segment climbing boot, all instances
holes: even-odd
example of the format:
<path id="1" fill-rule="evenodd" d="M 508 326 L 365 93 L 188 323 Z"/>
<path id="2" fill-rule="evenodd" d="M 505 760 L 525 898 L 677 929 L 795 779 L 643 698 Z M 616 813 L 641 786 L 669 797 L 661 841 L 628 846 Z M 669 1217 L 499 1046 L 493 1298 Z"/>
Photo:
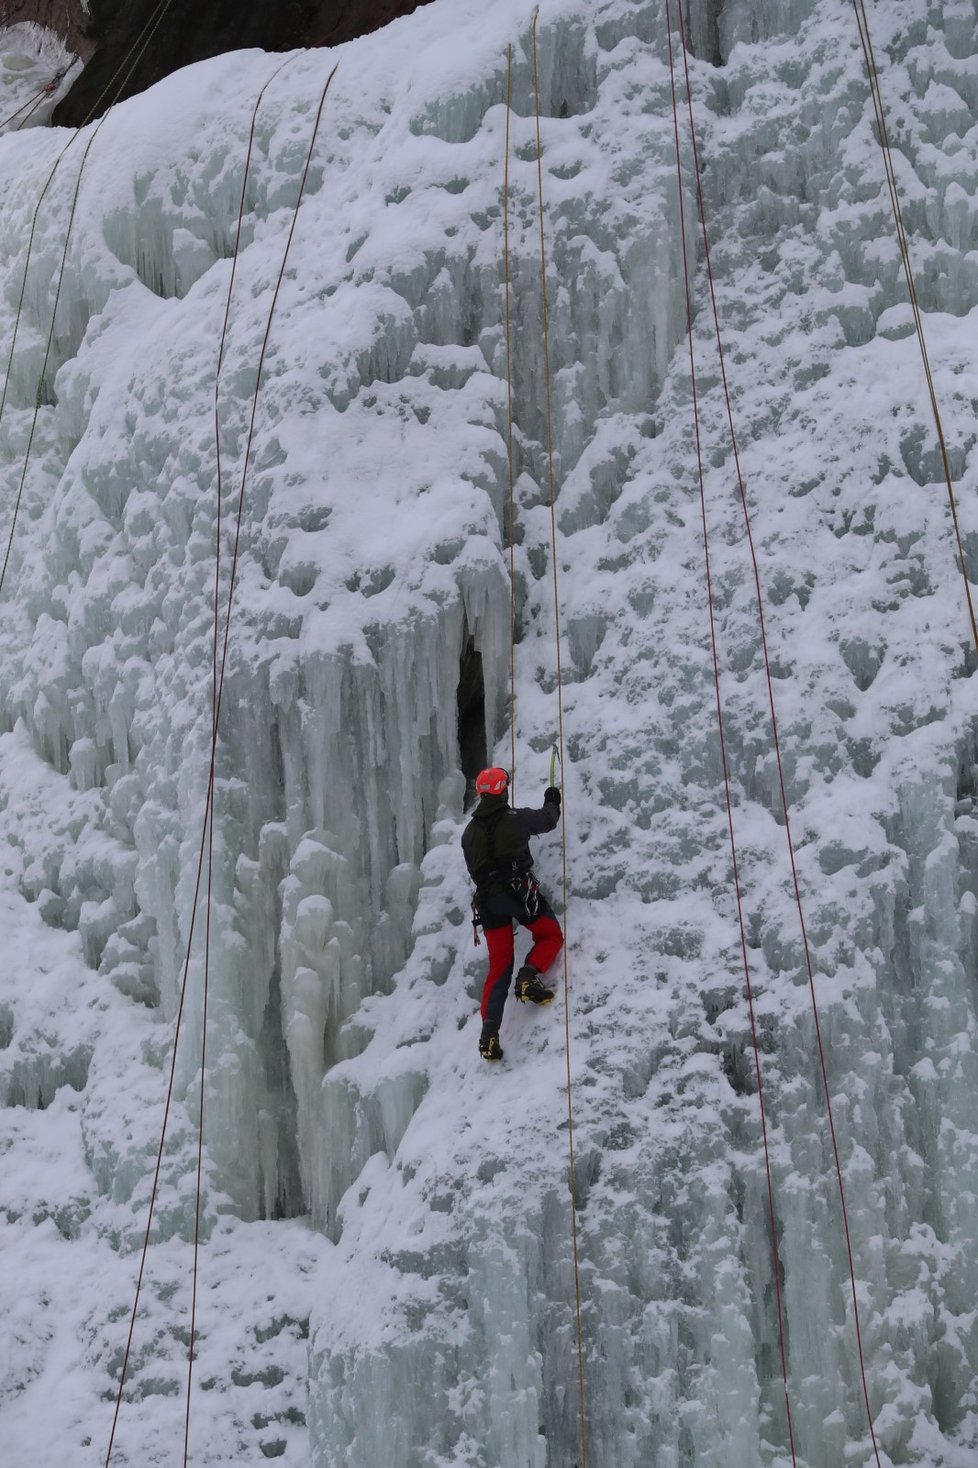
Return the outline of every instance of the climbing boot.
<path id="1" fill-rule="evenodd" d="M 479 1043 L 479 1053 L 486 1061 L 502 1061 L 503 1053 L 498 1036 L 498 1027 L 488 1022 L 483 1025 Z"/>
<path id="2" fill-rule="evenodd" d="M 530 965 L 524 965 L 517 976 L 515 986 L 515 996 L 520 1003 L 530 1002 L 540 1006 L 552 1003 L 555 993 L 541 982 L 539 973 Z"/>

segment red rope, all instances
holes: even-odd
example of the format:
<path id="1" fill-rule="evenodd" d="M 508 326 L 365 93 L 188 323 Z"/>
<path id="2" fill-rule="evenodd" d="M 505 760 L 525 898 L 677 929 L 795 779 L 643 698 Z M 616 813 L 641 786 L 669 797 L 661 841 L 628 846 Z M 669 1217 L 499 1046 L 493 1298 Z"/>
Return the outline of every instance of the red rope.
<path id="1" fill-rule="evenodd" d="M 107 1468 L 111 1459 L 133 1343 L 135 1324 L 148 1254 L 150 1236 L 155 1210 L 165 1142 L 174 1088 L 178 1042 L 186 996 L 192 940 L 195 927 L 201 885 L 205 847 L 204 834 L 202 834 L 198 861 L 190 923 L 175 1029 L 173 1052 L 146 1227 L 123 1361 L 105 1462 Z M 204 829 L 206 833 L 211 808 L 212 790 L 209 786 L 205 806 Z"/>
<path id="2" fill-rule="evenodd" d="M 217 734 L 227 660 L 234 588 L 236 579 L 245 492 L 264 364 L 276 306 L 287 264 L 327 94 L 338 67 L 333 67 L 322 91 L 293 217 L 274 291 L 260 355 L 240 485 L 230 584 L 225 619 L 220 673 L 212 699 L 211 746 L 207 788 L 191 914 L 176 1021 L 173 1050 L 163 1120 L 135 1294 L 105 1464 L 109 1468 L 127 1376 L 141 1291 L 144 1277 L 175 1080 L 178 1043 L 188 984 L 188 975 L 202 883 L 205 854 L 213 855 L 213 812 L 216 771 Z M 202 1158 L 207 996 L 209 971 L 210 871 L 209 865 L 205 943 L 201 1086 L 193 1281 L 187 1399 L 184 1433 L 184 1468 L 189 1460 L 190 1397 L 196 1324 L 197 1270 L 200 1236 L 200 1191 L 202 1176 Z M 219 616 L 215 620 L 215 634 L 218 628 Z"/>
<path id="3" fill-rule="evenodd" d="M 20 130 L 26 123 L 34 112 L 43 102 L 48 93 L 47 84 L 46 84 L 33 94 L 12 113 L 0 122 L 0 132 L 22 115 L 26 114 L 16 130 Z"/>
<path id="4" fill-rule="evenodd" d="M 217 715 L 218 662 L 217 653 L 219 638 L 219 585 L 221 561 L 221 524 L 223 485 L 220 425 L 219 420 L 220 380 L 224 360 L 232 298 L 236 275 L 246 201 L 246 194 L 250 173 L 259 108 L 269 86 L 298 53 L 293 53 L 272 72 L 258 94 L 251 121 L 232 258 L 232 262 L 215 375 L 214 394 L 214 424 L 216 463 L 216 505 L 214 627 L 212 664 L 213 684 L 212 702 L 214 724 L 216 729 Z"/>
<path id="5" fill-rule="evenodd" d="M 851 1291 L 854 1324 L 861 1383 L 868 1427 L 877 1464 L 882 1468 L 869 1397 L 851 1235 L 839 1145 L 832 1107 L 824 1045 L 814 980 L 814 968 L 805 919 L 789 812 L 763 607 L 759 569 L 732 411 L 731 397 L 724 355 L 701 180 L 700 164 L 695 131 L 684 19 L 681 3 L 678 8 L 697 199 L 716 341 L 738 487 L 752 567 L 774 747 L 787 848 L 806 966 L 822 1084 L 837 1180 Z"/>
<path id="6" fill-rule="evenodd" d="M 207 834 L 207 872 L 200 1065 L 201 1080 L 196 1168 L 194 1243 L 184 1442 L 184 1468 L 188 1462 L 193 1371 L 198 1295 L 203 1165 L 205 1086 L 210 968 L 214 823 L 213 794 L 216 778 L 216 759 L 220 706 L 224 667 L 222 662 L 220 681 L 218 675 L 218 650 L 220 639 L 220 585 L 223 481 L 222 475 L 219 409 L 220 376 L 224 360 L 231 305 L 236 274 L 258 114 L 263 99 L 270 84 L 295 57 L 294 53 L 279 64 L 265 82 L 256 100 L 251 121 L 239 207 L 233 254 L 215 376 L 214 412 L 216 473 L 215 571 L 213 609 L 212 692 L 212 726 L 206 826 Z M 248 465 L 247 451 L 239 494 L 239 525 Z M 224 656 L 226 660 L 231 607 L 229 594 L 226 621 Z M 236 537 L 232 570 L 232 587 L 237 564 L 238 546 Z M 307 178 L 304 172 L 296 209 L 296 216 Z M 254 394 L 256 404 L 261 378 L 261 364 Z M 277 289 L 269 317 L 269 331 L 277 297 Z M 314 143 L 319 120 L 312 138 Z"/>
<path id="7" fill-rule="evenodd" d="M 919 302 L 910 254 L 909 240 L 903 216 L 874 49 L 864 0 L 852 0 L 866 67 L 896 231 L 918 343 L 936 430 L 969 622 L 975 648 L 978 653 L 978 625 L 959 520 L 951 466 L 938 398 L 925 337 L 923 317 Z"/>
<path id="8" fill-rule="evenodd" d="M 558 739 L 557 743 L 562 775 L 565 767 L 565 730 L 561 644 L 558 536 L 556 509 L 557 493 L 554 458 L 554 425 L 544 204 L 540 88 L 537 38 L 538 10 L 534 15 L 531 28 L 540 250 L 543 361 L 543 385 L 545 397 L 548 494 L 550 521 Z M 562 914 L 564 921 L 564 941 L 562 946 L 568 1154 L 568 1180 L 571 1224 L 572 1261 L 575 1292 L 575 1327 L 577 1356 L 580 1468 L 588 1468 L 587 1415 L 576 1171 L 571 1042 L 571 1012 L 569 962 L 570 934 L 568 930 L 568 871 L 567 848 L 568 812 L 565 798 L 561 828 Z"/>
<path id="9" fill-rule="evenodd" d="M 778 1325 L 779 1347 L 790 1450 L 793 1466 L 797 1464 L 788 1380 L 785 1334 L 773 1182 L 756 1017 L 734 825 L 731 786 L 724 728 L 714 596 L 713 591 L 695 360 L 693 345 L 693 318 L 688 247 L 683 206 L 684 193 L 675 78 L 670 0 L 665 0 L 678 191 L 678 200 L 694 424 L 716 707 L 729 837 L 742 959 L 748 1003 L 760 1116 L 768 1200 L 769 1226 Z"/>
<path id="10" fill-rule="evenodd" d="M 35 406 L 0 575 L 0 593 L 5 582 L 25 487 L 35 433 L 43 397 L 43 386 L 53 346 L 57 313 L 67 262 L 69 246 L 77 208 L 83 172 L 90 152 L 98 134 L 153 38 L 173 0 L 161 1 L 108 83 L 80 125 L 57 156 L 44 184 L 33 213 L 3 389 L 0 395 L 0 423 L 5 409 L 19 328 L 24 307 L 28 278 L 41 206 L 62 161 L 113 86 L 118 85 L 108 109 L 95 126 L 85 148 L 74 189 L 55 292 L 52 316 L 45 352 L 37 382 Z"/>

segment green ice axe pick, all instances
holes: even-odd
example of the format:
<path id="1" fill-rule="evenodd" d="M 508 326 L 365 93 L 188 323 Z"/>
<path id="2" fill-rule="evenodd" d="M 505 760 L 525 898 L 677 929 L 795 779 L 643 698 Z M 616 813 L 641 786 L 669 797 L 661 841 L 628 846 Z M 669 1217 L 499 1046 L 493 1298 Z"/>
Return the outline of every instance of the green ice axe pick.
<path id="1" fill-rule="evenodd" d="M 555 787 L 555 779 L 556 767 L 559 760 L 558 745 L 554 744 L 551 755 L 550 764 L 550 774 L 549 783 L 550 787 Z"/>

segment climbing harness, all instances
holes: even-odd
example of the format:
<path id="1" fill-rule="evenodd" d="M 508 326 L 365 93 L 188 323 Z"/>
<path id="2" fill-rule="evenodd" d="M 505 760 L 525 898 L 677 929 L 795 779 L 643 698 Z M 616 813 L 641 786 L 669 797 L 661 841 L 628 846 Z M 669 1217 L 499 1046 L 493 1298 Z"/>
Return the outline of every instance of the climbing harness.
<path id="1" fill-rule="evenodd" d="M 105 1466 L 109 1468 L 128 1370 L 156 1202 L 174 1087 L 180 1030 L 187 994 L 190 962 L 200 900 L 205 859 L 208 867 L 203 984 L 200 1102 L 196 1188 L 194 1258 L 183 1457 L 184 1468 L 189 1460 L 190 1413 L 196 1322 L 203 1146 L 207 1019 L 210 949 L 211 879 L 213 852 L 213 813 L 216 778 L 217 737 L 228 652 L 233 600 L 239 554 L 244 499 L 265 360 L 278 298 L 285 273 L 328 91 L 338 68 L 334 65 L 322 89 L 293 215 L 273 295 L 260 353 L 241 477 L 221 659 L 212 658 L 212 674 L 216 674 L 216 694 L 213 689 L 209 771 L 193 898 L 174 1033 L 170 1071 L 146 1228 Z M 215 610 L 215 638 L 219 629 L 220 609 Z M 241 205 L 242 212 L 246 195 L 243 187 Z M 255 112 L 265 92 L 262 88 Z M 215 604 L 219 592 L 215 581 Z"/>
<path id="2" fill-rule="evenodd" d="M 539 914 L 540 906 L 539 884 L 532 870 L 520 875 L 514 875 L 513 890 L 517 900 L 521 905 L 528 920 L 533 922 Z"/>
<path id="3" fill-rule="evenodd" d="M 514 872 L 507 878 L 500 878 L 499 883 L 507 893 L 515 899 L 528 923 L 535 921 L 540 911 L 540 898 L 539 883 L 533 871 L 530 870 L 521 874 Z M 485 927 L 477 891 L 472 900 L 471 907 L 474 947 L 482 946 L 478 930 Z"/>
<path id="4" fill-rule="evenodd" d="M 562 753 L 564 745 L 562 675 L 554 461 L 553 422 L 542 157 L 540 93 L 537 39 L 538 10 L 532 20 L 531 36 L 537 166 L 537 204 L 539 223 L 544 385 L 546 404 L 546 445 L 550 513 L 558 719 L 558 749 Z M 512 783 L 515 787 L 516 737 L 515 646 L 516 641 L 514 438 L 510 229 L 510 176 L 509 172 L 513 45 L 507 47 L 506 111 L 503 182 L 503 259 L 507 397 L 507 435 L 509 486 L 510 634 L 510 710 Z M 562 902 L 565 933 L 563 948 L 563 981 L 567 1108 L 568 1170 L 575 1304 L 575 1328 L 577 1355 L 580 1468 L 587 1468 L 586 1400 L 576 1192 L 568 950 L 566 935 L 568 884 L 565 821 L 561 830 Z M 477 895 L 473 908 L 474 938 L 478 944 Z M 536 892 L 525 894 L 529 903 L 540 902 Z M 555 763 L 551 760 L 551 785 Z"/>
<path id="5" fill-rule="evenodd" d="M 534 873 L 528 854 L 511 859 L 498 855 L 496 840 L 500 823 L 512 813 L 505 805 L 494 814 L 483 818 L 478 823 L 486 842 L 486 859 L 476 870 L 477 889 L 472 901 L 472 918 L 474 934 L 474 946 L 479 946 L 478 928 L 485 926 L 481 916 L 480 900 L 494 887 L 500 888 L 517 902 L 527 922 L 533 922 L 540 913 L 539 883 Z"/>
<path id="6" fill-rule="evenodd" d="M 697 202 L 702 235 L 716 341 L 739 494 L 752 566 L 761 645 L 763 654 L 773 746 L 776 760 L 782 815 L 809 988 L 821 1080 L 836 1175 L 847 1258 L 860 1378 L 869 1433 L 878 1468 L 881 1464 L 867 1382 L 851 1235 L 838 1139 L 834 1120 L 814 977 L 814 967 L 808 937 L 789 812 L 764 615 L 759 570 L 733 418 L 709 244 L 694 121 L 684 19 L 680 3 L 678 11 Z M 701 499 L 717 704 L 721 744 L 723 751 L 723 728 L 713 599 L 709 568 L 708 535 L 692 336 L 693 330 L 689 267 L 682 207 L 683 190 L 672 45 L 671 4 L 665 0 L 679 187 L 679 208 L 687 304 L 687 318 Z M 795 1453 L 789 1401 L 773 1194 L 763 1104 L 761 1099 L 761 1114 L 769 1193 L 770 1221 L 786 1406 L 793 1463 Z M 725 752 L 722 757 L 742 947 L 754 1039 L 759 1092 L 761 1098 L 759 1052 L 756 1037 L 739 879 L 737 872 L 729 777 Z"/>

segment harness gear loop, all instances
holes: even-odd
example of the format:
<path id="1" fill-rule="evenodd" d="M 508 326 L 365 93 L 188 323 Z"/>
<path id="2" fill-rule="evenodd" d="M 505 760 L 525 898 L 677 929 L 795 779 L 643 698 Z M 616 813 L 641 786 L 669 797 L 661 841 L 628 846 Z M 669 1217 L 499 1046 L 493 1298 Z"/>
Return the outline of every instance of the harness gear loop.
<path id="1" fill-rule="evenodd" d="M 486 859 L 472 875 L 477 887 L 472 902 L 473 928 L 484 927 L 479 904 L 480 898 L 495 885 L 500 886 L 519 903 L 527 919 L 532 922 L 538 915 L 540 906 L 539 883 L 533 871 L 531 859 L 526 855 L 509 858 L 498 854 L 497 837 L 500 824 L 511 812 L 508 806 L 504 806 L 480 823 L 486 846 Z M 478 934 L 475 930 L 475 946 L 479 946 Z"/>

